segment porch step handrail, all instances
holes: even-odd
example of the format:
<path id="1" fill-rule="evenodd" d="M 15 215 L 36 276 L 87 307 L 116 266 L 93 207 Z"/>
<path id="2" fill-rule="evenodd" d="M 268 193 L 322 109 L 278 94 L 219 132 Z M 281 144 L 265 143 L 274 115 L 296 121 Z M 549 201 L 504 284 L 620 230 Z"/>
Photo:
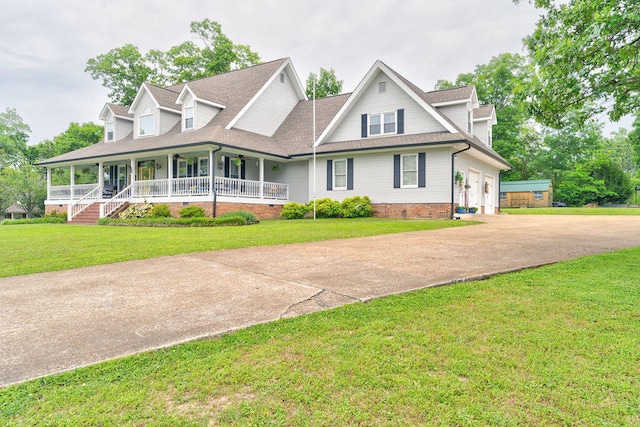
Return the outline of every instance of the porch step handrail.
<path id="1" fill-rule="evenodd" d="M 100 218 L 104 218 L 112 213 L 122 205 L 130 200 L 132 191 L 133 183 L 119 192 L 108 201 L 100 205 Z"/>
<path id="2" fill-rule="evenodd" d="M 84 210 L 91 205 L 97 200 L 100 193 L 100 186 L 96 184 L 96 187 L 92 190 L 73 203 L 68 205 L 67 220 L 69 222 L 76 216 Z"/>

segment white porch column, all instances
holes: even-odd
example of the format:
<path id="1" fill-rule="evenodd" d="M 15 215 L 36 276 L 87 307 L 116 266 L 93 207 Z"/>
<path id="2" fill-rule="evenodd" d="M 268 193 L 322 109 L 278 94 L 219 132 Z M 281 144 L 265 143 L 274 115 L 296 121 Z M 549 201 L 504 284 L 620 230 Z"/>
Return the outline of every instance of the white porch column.
<path id="1" fill-rule="evenodd" d="M 130 161 L 131 174 L 130 177 L 130 186 L 131 184 L 132 186 L 136 179 L 135 159 L 136 158 L 131 158 Z M 132 197 L 138 195 L 131 191 L 131 193 L 130 193 Z"/>
<path id="2" fill-rule="evenodd" d="M 264 158 L 260 156 L 259 163 L 259 179 L 260 183 L 259 196 L 262 200 L 264 193 Z"/>
<path id="3" fill-rule="evenodd" d="M 210 179 L 209 188 L 209 194 L 212 198 L 213 197 L 214 187 L 215 182 L 214 163 L 214 153 L 212 148 L 209 148 L 209 181 Z"/>
<path id="4" fill-rule="evenodd" d="M 47 173 L 47 200 L 49 200 L 51 191 L 50 192 L 51 182 L 51 167 L 47 167 L 46 169 Z"/>
<path id="5" fill-rule="evenodd" d="M 75 176 L 75 165 L 71 165 L 70 168 L 70 199 L 73 201 L 75 193 L 74 195 Z"/>
<path id="6" fill-rule="evenodd" d="M 98 182 L 99 188 L 103 188 L 104 184 L 104 168 L 103 163 L 104 162 L 100 161 L 98 163 Z"/>
<path id="7" fill-rule="evenodd" d="M 167 165 L 168 187 L 168 196 L 170 197 L 172 196 L 173 182 L 173 160 L 171 154 L 167 154 L 168 161 Z"/>

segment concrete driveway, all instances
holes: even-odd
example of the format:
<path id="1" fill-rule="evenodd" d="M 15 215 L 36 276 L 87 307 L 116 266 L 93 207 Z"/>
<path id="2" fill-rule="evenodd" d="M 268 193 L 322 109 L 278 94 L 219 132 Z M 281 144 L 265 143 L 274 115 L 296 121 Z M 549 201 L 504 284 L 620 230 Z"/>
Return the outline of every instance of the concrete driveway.
<path id="1" fill-rule="evenodd" d="M 255 324 L 416 289 L 458 282 L 618 249 L 640 246 L 640 217 L 572 216 L 500 216 L 479 216 L 486 224 L 458 228 L 332 241 L 209 252 L 152 259 L 0 279 L 0 386 L 14 383 L 134 353 L 222 333 Z"/>

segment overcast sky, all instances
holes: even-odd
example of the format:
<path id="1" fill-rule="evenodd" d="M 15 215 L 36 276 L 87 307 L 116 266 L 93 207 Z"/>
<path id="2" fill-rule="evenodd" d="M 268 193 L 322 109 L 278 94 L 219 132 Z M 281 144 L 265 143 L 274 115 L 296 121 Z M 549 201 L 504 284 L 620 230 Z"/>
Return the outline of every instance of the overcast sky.
<path id="1" fill-rule="evenodd" d="M 321 67 L 334 69 L 339 79 L 344 80 L 343 91 L 351 92 L 378 58 L 424 90 L 431 90 L 438 79 L 454 80 L 459 73 L 472 71 L 477 64 L 487 63 L 492 57 L 505 52 L 524 54 L 522 39 L 533 32 L 539 12 L 526 2 L 515 6 L 511 0 L 263 0 L 258 1 L 240 0 L 0 0 L 2 7 L 2 24 L 0 28 L 0 112 L 12 106 L 32 129 L 30 143 L 51 139 L 68 128 L 70 122 L 100 122 L 98 116 L 107 99 L 108 91 L 84 71 L 88 59 L 128 43 L 136 45 L 144 55 L 149 49 L 166 50 L 191 38 L 189 23 L 207 18 L 221 23 L 223 32 L 235 43 L 248 45 L 266 61 L 290 56 L 303 84 L 311 71 L 316 72 Z"/>

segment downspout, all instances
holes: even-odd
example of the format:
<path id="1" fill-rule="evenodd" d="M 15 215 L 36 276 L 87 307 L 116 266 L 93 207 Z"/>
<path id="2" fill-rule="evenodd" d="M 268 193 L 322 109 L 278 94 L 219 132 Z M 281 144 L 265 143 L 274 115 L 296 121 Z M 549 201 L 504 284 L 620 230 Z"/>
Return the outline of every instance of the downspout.
<path id="1" fill-rule="evenodd" d="M 452 152 L 451 159 L 451 215 L 451 219 L 455 219 L 455 204 L 454 200 L 455 184 L 455 156 L 458 154 L 468 150 L 471 148 L 471 144 L 467 143 L 468 146 L 466 148 L 453 153 Z"/>
<path id="2" fill-rule="evenodd" d="M 223 147 L 219 146 L 216 150 L 212 150 L 210 153 L 211 165 L 210 164 L 211 170 L 211 176 L 212 180 L 211 182 L 213 197 L 213 218 L 216 218 L 217 198 L 217 193 L 215 187 L 215 166 L 214 161 L 215 157 L 214 154 L 222 149 L 222 148 Z"/>

